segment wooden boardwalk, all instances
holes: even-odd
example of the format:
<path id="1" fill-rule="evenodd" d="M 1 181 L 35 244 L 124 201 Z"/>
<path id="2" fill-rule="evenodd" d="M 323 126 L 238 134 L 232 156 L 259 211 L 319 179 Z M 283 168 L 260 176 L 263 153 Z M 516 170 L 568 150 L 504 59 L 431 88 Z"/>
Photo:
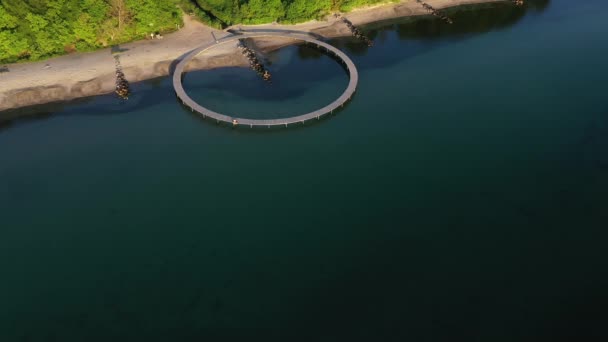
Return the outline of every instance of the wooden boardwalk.
<path id="1" fill-rule="evenodd" d="M 173 84 L 177 95 L 184 105 L 199 113 L 204 117 L 233 125 L 256 126 L 287 126 L 291 124 L 303 123 L 310 120 L 317 119 L 332 112 L 345 104 L 354 95 L 358 81 L 358 72 L 352 60 L 344 53 L 331 45 L 311 37 L 303 33 L 296 33 L 292 31 L 283 31 L 273 30 L 270 31 L 247 33 L 231 35 L 218 39 L 214 42 L 202 46 L 193 50 L 184 57 L 176 66 L 173 76 Z M 349 82 L 345 91 L 334 101 L 328 105 L 320 109 L 301 115 L 291 117 L 275 119 L 250 119 L 227 115 L 215 112 L 200 105 L 189 97 L 183 87 L 182 80 L 182 76 L 185 68 L 189 61 L 199 54 L 216 46 L 243 39 L 258 37 L 274 37 L 289 38 L 306 42 L 314 45 L 341 60 L 345 67 L 349 75 Z"/>

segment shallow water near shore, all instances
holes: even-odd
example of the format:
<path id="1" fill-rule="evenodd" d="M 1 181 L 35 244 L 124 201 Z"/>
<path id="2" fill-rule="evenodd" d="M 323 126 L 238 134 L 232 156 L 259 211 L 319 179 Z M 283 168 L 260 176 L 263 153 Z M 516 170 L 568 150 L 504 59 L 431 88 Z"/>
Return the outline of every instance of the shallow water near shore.
<path id="1" fill-rule="evenodd" d="M 608 4 L 598 0 L 582 2 L 533 1 L 526 10 L 504 5 L 487 5 L 448 10 L 456 22 L 452 27 L 427 18 L 395 20 L 366 27 L 376 46 L 368 49 L 351 39 L 334 40 L 359 67 L 360 83 L 355 98 L 341 111 L 324 120 L 286 129 L 236 129 L 199 118 L 177 102 L 168 77 L 134 85 L 134 96 L 124 103 L 108 96 L 30 110 L 27 118 L 0 126 L 0 341 L 541 341 L 606 341 L 608 204 L 608 112 L 605 81 L 608 75 L 605 14 Z M 338 63 L 314 51 L 291 46 L 269 55 L 274 84 L 266 84 L 248 70 L 231 68 L 191 73 L 184 78 L 189 94 L 217 111 L 269 117 L 319 108 L 340 94 L 348 80 Z"/>

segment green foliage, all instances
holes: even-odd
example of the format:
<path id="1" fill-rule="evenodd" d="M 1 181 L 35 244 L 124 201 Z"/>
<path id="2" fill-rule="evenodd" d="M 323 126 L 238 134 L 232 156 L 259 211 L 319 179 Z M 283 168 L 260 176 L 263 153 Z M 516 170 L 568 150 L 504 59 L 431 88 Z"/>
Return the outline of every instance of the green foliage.
<path id="1" fill-rule="evenodd" d="M 190 0 L 196 3 L 201 12 L 204 13 L 203 21 L 207 21 L 209 17 L 225 26 L 241 23 L 250 24 L 257 24 L 274 22 L 291 23 L 301 22 L 313 19 L 319 19 L 333 11 L 348 11 L 355 7 L 385 2 L 397 2 L 400 0 Z M 182 2 L 187 2 L 188 0 L 182 0 Z"/>
<path id="2" fill-rule="evenodd" d="M 0 63 L 36 60 L 75 51 L 85 51 L 143 38 L 151 33 L 172 31 L 182 23 L 182 10 L 187 13 L 193 13 L 206 23 L 214 27 L 219 28 L 240 23 L 257 24 L 274 22 L 293 23 L 322 18 L 333 11 L 346 11 L 358 6 L 398 0 L 0 0 Z"/>
<path id="3" fill-rule="evenodd" d="M 241 20 L 245 23 L 262 23 L 275 21 L 285 16 L 285 9 L 281 0 L 249 0 L 249 1 L 241 5 L 239 9 Z"/>
<path id="4" fill-rule="evenodd" d="M 330 12 L 334 4 L 332 0 L 292 0 L 290 4 L 287 7 L 286 18 L 282 21 L 289 23 L 300 22 L 312 19 L 318 19 Z"/>
<path id="5" fill-rule="evenodd" d="M 181 11 L 176 6 L 176 0 L 0 0 L 0 63 L 34 60 L 50 57 L 73 51 L 85 51 L 142 38 L 151 33 L 174 30 L 178 24 L 182 24 Z"/>
<path id="6" fill-rule="evenodd" d="M 164 30 L 168 28 L 175 28 L 176 25 L 182 23 L 181 14 L 179 10 L 172 1 L 144 0 L 126 0 L 126 4 L 129 12 L 134 22 L 133 24 L 136 34 L 143 35 Z"/>
<path id="7" fill-rule="evenodd" d="M 209 26 L 220 29 L 225 25 L 217 18 L 216 18 L 208 12 L 203 9 L 197 4 L 196 0 L 175 0 L 178 4 L 181 9 L 184 13 L 198 17 L 201 21 Z"/>
<path id="8" fill-rule="evenodd" d="M 5 30 L 12 29 L 18 26 L 18 21 L 17 17 L 13 16 L 10 14 L 0 5 L 0 29 Z"/>
<path id="9" fill-rule="evenodd" d="M 391 1 L 383 0 L 342 0 L 344 1 L 340 1 L 338 8 L 342 11 L 346 12 L 358 7 L 369 5 L 392 2 L 399 2 L 399 0 L 389 0 Z"/>

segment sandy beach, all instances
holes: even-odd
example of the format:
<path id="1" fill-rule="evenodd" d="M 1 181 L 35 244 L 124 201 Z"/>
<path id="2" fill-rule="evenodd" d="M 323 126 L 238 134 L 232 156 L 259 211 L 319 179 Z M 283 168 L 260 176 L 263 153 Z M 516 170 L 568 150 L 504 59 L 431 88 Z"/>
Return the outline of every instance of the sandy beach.
<path id="1" fill-rule="evenodd" d="M 54 58 L 40 62 L 0 65 L 4 70 L 0 75 L 0 111 L 32 105 L 41 104 L 109 93 L 113 92 L 115 87 L 115 65 L 114 56 L 117 54 L 128 82 L 136 82 L 167 75 L 173 62 L 187 52 L 205 43 L 212 41 L 214 36 L 218 38 L 229 34 L 228 32 L 211 28 L 188 16 L 184 16 L 184 26 L 179 30 L 160 39 L 138 41 L 89 53 L 78 53 Z M 356 25 L 360 25 L 393 18 L 428 14 L 423 7 L 413 0 L 403 0 L 397 3 L 358 9 L 344 15 Z M 350 33 L 344 24 L 332 17 L 328 17 L 325 21 L 315 21 L 294 25 L 279 25 L 275 24 L 251 26 L 243 25 L 238 26 L 243 30 L 268 28 L 277 29 L 286 29 L 313 32 L 328 37 L 348 36 Z M 198 69 L 225 66 L 246 66 L 247 62 L 231 45 L 213 50 L 191 63 L 190 69 Z M 427 0 L 426 2 L 438 9 L 454 6 L 505 0 Z M 284 45 L 289 42 L 271 41 L 255 41 L 263 49 L 270 49 Z"/>

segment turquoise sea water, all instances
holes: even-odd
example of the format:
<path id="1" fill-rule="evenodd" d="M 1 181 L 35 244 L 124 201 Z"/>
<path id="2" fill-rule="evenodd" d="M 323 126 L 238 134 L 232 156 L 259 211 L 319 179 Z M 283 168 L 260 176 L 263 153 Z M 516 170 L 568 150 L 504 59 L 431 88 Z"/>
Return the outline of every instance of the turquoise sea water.
<path id="1" fill-rule="evenodd" d="M 498 4 L 449 10 L 456 23 L 452 27 L 431 19 L 390 21 L 365 28 L 376 44 L 371 50 L 348 38 L 333 41 L 353 58 L 360 70 L 360 85 L 354 100 L 336 115 L 301 127 L 265 130 L 235 129 L 198 118 L 177 102 L 167 77 L 134 86 L 134 96 L 123 104 L 111 96 L 0 114 L 0 341 L 607 341 L 608 255 L 608 105 L 606 101 L 607 5 L 604 1 L 529 1 L 526 10 Z M 290 46 L 270 56 L 275 82 L 268 86 L 249 71 L 232 68 L 187 74 L 185 83 L 192 97 L 219 111 L 268 117 L 310 110 L 328 103 L 340 93 L 348 80 L 335 62 L 310 50 Z M 6 117 L 37 115 L 7 122 Z"/>

